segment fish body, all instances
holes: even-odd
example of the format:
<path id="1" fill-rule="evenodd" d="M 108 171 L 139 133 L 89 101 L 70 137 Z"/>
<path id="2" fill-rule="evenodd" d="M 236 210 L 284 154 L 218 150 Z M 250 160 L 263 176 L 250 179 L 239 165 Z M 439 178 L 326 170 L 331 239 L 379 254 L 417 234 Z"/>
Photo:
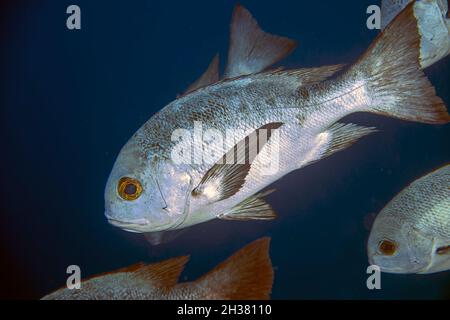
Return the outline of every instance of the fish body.
<path id="1" fill-rule="evenodd" d="M 98 275 L 82 281 L 80 289 L 74 289 L 62 288 L 42 298 L 44 300 L 189 300 L 242 299 L 269 299 L 273 281 L 273 270 L 268 253 L 270 238 L 261 238 L 243 248 L 209 272 L 194 282 L 178 283 L 178 278 L 190 257 L 179 257 L 156 263 L 146 265 L 142 263 L 104 274 Z"/>
<path id="2" fill-rule="evenodd" d="M 182 226 L 186 226 L 207 220 L 226 212 L 259 190 L 277 180 L 287 173 L 319 159 L 326 153 L 330 146 L 334 132 L 328 129 L 333 122 L 347 113 L 348 109 L 330 107 L 323 111 L 323 119 L 318 118 L 313 107 L 298 108 L 298 90 L 302 80 L 301 76 L 280 73 L 279 75 L 264 74 L 249 76 L 206 87 L 176 101 L 166 107 L 138 131 L 136 140 L 131 144 L 149 145 L 154 141 L 166 141 L 171 142 L 162 150 L 141 149 L 144 154 L 152 154 L 159 159 L 165 159 L 168 163 L 160 162 L 163 167 L 155 168 L 154 176 L 162 175 L 172 168 L 170 151 L 176 147 L 176 142 L 171 141 L 171 133 L 180 128 L 194 132 L 194 121 L 202 122 L 203 130 L 213 129 L 223 132 L 231 131 L 239 134 L 235 139 L 239 141 L 267 123 L 284 123 L 280 129 L 277 146 L 268 143 L 266 150 L 279 149 L 278 167 L 273 174 L 262 175 L 264 163 L 270 163 L 270 153 L 262 154 L 255 160 L 243 186 L 238 193 L 224 201 L 211 201 L 206 197 L 191 200 L 189 208 L 193 218 Z M 192 158 L 188 170 L 177 169 L 173 172 L 188 172 L 193 186 L 198 185 L 213 164 L 207 162 L 196 164 Z M 370 133 L 371 129 L 354 127 L 361 135 Z M 207 141 L 200 141 L 197 147 L 193 141 L 193 148 L 206 148 Z M 161 190 L 166 196 L 178 183 Z M 219 149 L 212 162 L 216 162 L 223 155 Z M 334 71 L 338 67 L 329 67 Z M 350 94 L 348 99 L 354 98 Z M 184 196 L 181 192 L 180 198 Z"/>
<path id="3" fill-rule="evenodd" d="M 446 165 L 413 182 L 388 203 L 378 215 L 372 227 L 368 243 L 369 263 L 378 265 L 383 272 L 400 273 L 433 273 L 450 269 L 450 165 Z"/>
<path id="4" fill-rule="evenodd" d="M 384 30 L 356 63 L 346 67 L 340 65 L 305 69 L 265 71 L 261 70 L 292 50 L 292 40 L 265 34 L 246 10 L 240 6 L 236 7 L 233 17 L 229 63 L 224 75 L 231 77 L 215 83 L 192 89 L 162 109 L 143 125 L 121 150 L 107 183 L 105 191 L 105 213 L 110 223 L 129 231 L 150 232 L 178 229 L 216 218 L 240 220 L 275 218 L 275 214 L 270 206 L 261 198 L 268 193 L 260 191 L 291 171 L 301 168 L 345 148 L 375 129 L 336 122 L 347 115 L 356 112 L 370 112 L 412 121 L 428 123 L 447 123 L 450 119 L 442 100 L 436 96 L 433 88 L 421 70 L 419 59 L 420 34 L 411 4 Z M 226 141 L 228 132 L 233 132 L 232 143 L 214 143 L 213 131 Z M 216 79 L 213 62 L 203 79 Z M 188 139 L 182 139 L 178 131 L 189 132 Z M 179 161 L 179 153 L 188 156 L 186 161 Z"/>

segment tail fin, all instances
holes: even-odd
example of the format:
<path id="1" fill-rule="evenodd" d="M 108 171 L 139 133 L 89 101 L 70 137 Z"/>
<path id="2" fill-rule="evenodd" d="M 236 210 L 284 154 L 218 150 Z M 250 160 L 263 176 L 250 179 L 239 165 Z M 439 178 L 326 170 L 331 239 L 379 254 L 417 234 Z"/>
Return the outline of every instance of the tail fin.
<path id="1" fill-rule="evenodd" d="M 371 97 L 370 109 L 366 111 L 390 116 L 406 120 L 434 124 L 440 124 L 450 122 L 450 117 L 442 100 L 436 96 L 434 88 L 421 70 L 420 61 L 420 38 L 417 21 L 414 15 L 414 2 L 406 7 L 378 36 L 360 59 L 350 70 L 350 74 L 356 77 L 363 75 L 367 84 L 367 88 Z"/>
<path id="2" fill-rule="evenodd" d="M 257 240 L 246 246 L 221 263 L 208 273 L 195 282 L 196 285 L 207 291 L 209 297 L 214 297 L 215 299 L 248 300 L 269 300 L 273 282 L 273 271 L 269 255 L 269 248 L 270 238 L 266 237 Z"/>

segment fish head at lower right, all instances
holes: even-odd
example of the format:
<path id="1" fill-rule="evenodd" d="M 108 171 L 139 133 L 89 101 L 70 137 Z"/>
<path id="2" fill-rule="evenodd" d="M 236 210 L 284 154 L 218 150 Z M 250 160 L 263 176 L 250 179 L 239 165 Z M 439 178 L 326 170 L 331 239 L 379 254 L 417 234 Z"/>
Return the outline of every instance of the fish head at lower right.
<path id="1" fill-rule="evenodd" d="M 425 236 L 411 224 L 406 223 L 402 223 L 389 214 L 385 215 L 380 213 L 375 221 L 370 234 L 367 247 L 369 262 L 372 265 L 376 265 L 380 268 L 382 272 L 404 274 L 419 273 L 427 269 L 431 261 L 431 256 L 433 245 L 433 240 Z"/>

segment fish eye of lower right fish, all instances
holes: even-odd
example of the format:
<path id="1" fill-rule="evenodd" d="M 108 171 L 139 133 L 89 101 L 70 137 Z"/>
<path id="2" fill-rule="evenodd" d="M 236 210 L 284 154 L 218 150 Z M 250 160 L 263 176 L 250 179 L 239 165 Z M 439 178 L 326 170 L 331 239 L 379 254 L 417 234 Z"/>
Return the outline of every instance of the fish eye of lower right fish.
<path id="1" fill-rule="evenodd" d="M 388 256 L 391 256 L 395 254 L 397 250 L 397 245 L 394 241 L 388 240 L 383 240 L 379 243 L 378 248 L 381 254 Z"/>

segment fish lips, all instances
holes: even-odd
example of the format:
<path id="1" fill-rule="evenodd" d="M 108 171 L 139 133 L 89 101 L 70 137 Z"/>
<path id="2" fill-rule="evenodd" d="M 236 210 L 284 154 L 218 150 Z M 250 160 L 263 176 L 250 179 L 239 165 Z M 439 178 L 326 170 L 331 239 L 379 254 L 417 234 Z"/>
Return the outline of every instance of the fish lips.
<path id="1" fill-rule="evenodd" d="M 150 223 L 147 219 L 143 218 L 129 221 L 125 221 L 119 220 L 112 218 L 106 213 L 106 217 L 109 223 L 112 225 L 128 232 L 139 233 L 151 232 L 156 231 L 166 230 L 171 223 L 170 222 L 162 225 L 154 225 Z"/>
<path id="2" fill-rule="evenodd" d="M 414 274 L 422 272 L 426 266 L 422 263 L 413 261 L 410 261 L 406 264 L 401 264 L 394 258 L 390 256 L 385 256 L 378 254 L 374 254 L 369 257 L 369 264 L 378 266 L 382 272 L 388 273 L 399 274 Z"/>

